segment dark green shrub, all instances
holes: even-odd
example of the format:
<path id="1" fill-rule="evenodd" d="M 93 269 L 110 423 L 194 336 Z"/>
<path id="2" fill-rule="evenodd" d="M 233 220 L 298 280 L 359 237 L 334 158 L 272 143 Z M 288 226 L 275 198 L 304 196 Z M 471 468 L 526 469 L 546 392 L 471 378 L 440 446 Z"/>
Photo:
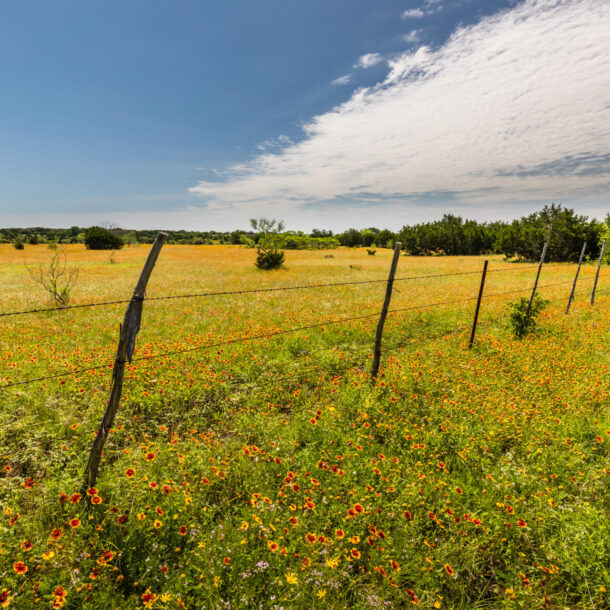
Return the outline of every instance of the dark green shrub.
<path id="1" fill-rule="evenodd" d="M 124 243 L 122 239 L 107 229 L 97 226 L 93 226 L 88 228 L 85 234 L 85 244 L 87 249 L 100 250 L 108 249 L 109 250 L 119 249 L 123 247 Z"/>
<path id="2" fill-rule="evenodd" d="M 549 301 L 543 299 L 536 294 L 530 310 L 528 313 L 529 298 L 523 297 L 517 302 L 509 304 L 510 310 L 510 323 L 513 333 L 516 338 L 521 339 L 537 330 L 537 318 Z"/>
<path id="3" fill-rule="evenodd" d="M 284 227 L 283 221 L 278 222 L 274 219 L 270 220 L 265 218 L 260 219 L 251 219 L 251 225 L 254 230 L 258 232 L 256 245 L 257 253 L 257 258 L 255 264 L 259 269 L 266 270 L 271 270 L 280 268 L 284 261 L 284 253 L 280 248 L 284 244 L 280 234 Z"/>
<path id="4" fill-rule="evenodd" d="M 259 268 L 265 270 L 271 270 L 280 268 L 284 262 L 284 252 L 276 249 L 271 249 L 267 250 L 259 250 L 255 264 Z"/>
<path id="5" fill-rule="evenodd" d="M 13 244 L 15 249 L 19 250 L 23 250 L 24 249 L 24 245 L 23 241 L 19 238 L 17 238 L 14 242 Z"/>

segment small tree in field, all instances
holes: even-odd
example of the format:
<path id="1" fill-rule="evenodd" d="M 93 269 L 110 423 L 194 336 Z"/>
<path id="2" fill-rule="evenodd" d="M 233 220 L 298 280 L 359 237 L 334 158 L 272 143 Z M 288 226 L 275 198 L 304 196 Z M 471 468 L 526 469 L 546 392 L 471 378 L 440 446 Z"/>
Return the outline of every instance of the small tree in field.
<path id="1" fill-rule="evenodd" d="M 278 222 L 274 219 L 271 220 L 264 218 L 258 219 L 251 219 L 250 222 L 253 229 L 259 233 L 259 237 L 256 248 L 257 250 L 257 258 L 255 264 L 260 269 L 267 270 L 278 269 L 283 265 L 284 259 L 284 252 L 280 249 L 282 244 L 280 234 L 284 227 L 283 221 Z"/>
<path id="2" fill-rule="evenodd" d="M 122 248 L 124 243 L 121 237 L 117 236 L 109 230 L 105 228 L 97 226 L 91 226 L 85 233 L 85 245 L 87 249 L 100 250 L 113 250 Z"/>

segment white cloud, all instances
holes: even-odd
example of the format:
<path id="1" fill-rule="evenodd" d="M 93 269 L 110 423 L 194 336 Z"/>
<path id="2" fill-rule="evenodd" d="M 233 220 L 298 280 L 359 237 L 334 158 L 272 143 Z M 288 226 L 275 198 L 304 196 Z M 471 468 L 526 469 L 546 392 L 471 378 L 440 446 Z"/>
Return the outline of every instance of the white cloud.
<path id="1" fill-rule="evenodd" d="M 358 62 L 353 66 L 356 68 L 362 68 L 366 69 L 375 65 L 381 62 L 384 58 L 378 53 L 369 53 L 359 57 Z"/>
<path id="2" fill-rule="evenodd" d="M 344 85 L 348 84 L 351 80 L 351 74 L 348 74 L 337 78 L 333 80 L 331 84 L 334 85 Z"/>
<path id="3" fill-rule="evenodd" d="M 246 164 L 229 169 L 228 176 L 221 182 L 201 181 L 189 191 L 205 198 L 208 212 L 250 215 L 262 212 L 292 220 L 316 213 L 319 219 L 358 214 L 357 225 L 364 216 L 394 215 L 396 225 L 413 219 L 404 215 L 449 200 L 453 206 L 474 206 L 472 214 L 487 214 L 492 207 L 504 215 L 553 201 L 581 205 L 590 210 L 610 207 L 610 58 L 607 33 L 610 29 L 610 4 L 596 0 L 527 0 L 513 9 L 491 16 L 470 27 L 457 30 L 446 44 L 437 50 L 424 47 L 391 61 L 387 79 L 375 87 L 356 90 L 350 100 L 304 125 L 304 138 L 274 154 L 261 154 Z"/>
<path id="4" fill-rule="evenodd" d="M 402 14 L 402 18 L 406 19 L 413 18 L 422 18 L 427 14 L 420 8 L 417 8 L 413 9 L 405 10 Z"/>
<path id="5" fill-rule="evenodd" d="M 419 30 L 413 30 L 407 34 L 403 35 L 403 40 L 408 43 L 412 43 L 416 42 L 420 40 L 419 34 Z"/>
<path id="6" fill-rule="evenodd" d="M 293 144 L 293 140 L 289 137 L 283 134 L 282 134 L 276 138 L 272 138 L 267 140 L 261 144 L 257 145 L 257 149 L 261 151 L 273 150 L 277 150 L 287 146 Z"/>
<path id="7" fill-rule="evenodd" d="M 442 0 L 425 0 L 423 6 L 418 8 L 411 9 L 405 10 L 402 14 L 403 19 L 415 19 L 424 17 L 440 11 L 443 9 Z"/>

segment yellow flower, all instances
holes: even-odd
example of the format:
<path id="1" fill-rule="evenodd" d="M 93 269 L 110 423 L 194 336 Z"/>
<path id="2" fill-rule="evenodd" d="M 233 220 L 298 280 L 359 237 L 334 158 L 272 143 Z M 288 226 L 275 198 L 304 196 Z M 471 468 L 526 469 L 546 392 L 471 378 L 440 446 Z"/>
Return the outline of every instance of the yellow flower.
<path id="1" fill-rule="evenodd" d="M 167 603 L 171 598 L 171 594 L 167 593 L 160 595 L 160 599 L 163 603 Z"/>
<path id="2" fill-rule="evenodd" d="M 286 576 L 286 580 L 290 585 L 294 585 L 298 584 L 298 580 L 296 576 L 292 572 L 288 572 L 285 576 Z"/>
<path id="3" fill-rule="evenodd" d="M 325 563 L 328 567 L 332 569 L 336 569 L 340 563 L 340 559 L 338 557 L 336 558 L 332 558 L 326 559 Z"/>
<path id="4" fill-rule="evenodd" d="M 42 559 L 46 561 L 50 560 L 55 554 L 53 551 L 48 551 L 42 554 Z"/>
<path id="5" fill-rule="evenodd" d="M 326 590 L 324 589 L 319 589 L 316 594 L 319 599 L 323 598 L 326 594 Z"/>
<path id="6" fill-rule="evenodd" d="M 222 579 L 218 576 L 214 576 L 214 578 L 213 583 L 215 588 L 219 588 L 217 587 L 222 583 Z"/>
<path id="7" fill-rule="evenodd" d="M 145 520 L 147 516 L 146 515 L 145 513 L 139 513 L 137 514 L 137 518 L 140 522 L 141 521 Z"/>
<path id="8" fill-rule="evenodd" d="M 241 530 L 244 531 L 248 529 L 249 528 L 249 524 L 245 521 L 243 521 L 240 527 Z"/>
<path id="9" fill-rule="evenodd" d="M 163 525 L 161 521 L 159 520 L 155 520 L 153 525 L 155 529 L 159 529 Z"/>

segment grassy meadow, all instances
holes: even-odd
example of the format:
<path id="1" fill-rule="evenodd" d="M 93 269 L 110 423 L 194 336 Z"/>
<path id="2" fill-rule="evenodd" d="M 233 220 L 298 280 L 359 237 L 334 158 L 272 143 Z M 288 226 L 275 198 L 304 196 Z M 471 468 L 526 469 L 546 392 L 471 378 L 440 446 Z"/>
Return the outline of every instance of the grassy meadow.
<path id="1" fill-rule="evenodd" d="M 123 399 L 104 457 L 91 508 L 78 498 L 88 453 L 108 396 L 112 366 L 0 390 L 0 608 L 405 608 L 608 608 L 610 602 L 610 270 L 602 269 L 595 308 L 588 305 L 594 265 L 584 265 L 570 315 L 563 315 L 576 265 L 563 264 L 543 269 L 539 293 L 550 301 L 540 318 L 541 331 L 522 341 L 511 338 L 508 304 L 529 293 L 491 295 L 531 288 L 536 269 L 491 256 L 475 347 L 467 349 L 475 301 L 407 310 L 387 316 L 380 375 L 376 383 L 369 382 L 373 339 L 385 290 L 385 282 L 145 302 L 133 364 L 127 367 Z M 254 268 L 255 251 L 235 246 L 170 246 L 164 246 L 148 286 L 148 297 L 386 279 L 393 252 L 381 248 L 371 257 L 362 249 L 287 252 L 285 269 L 266 273 Z M 0 318 L 0 385 L 113 362 L 125 304 Z M 477 294 L 484 257 L 400 257 L 391 310 L 474 298 Z M 130 298 L 149 246 L 94 252 L 75 245 L 59 247 L 80 274 L 70 304 Z M 25 266 L 45 265 L 52 252 L 47 246 L 27 246 L 22 252 L 0 244 L 0 313 L 48 306 L 47 294 L 30 277 Z M 225 342 L 353 317 L 352 321 L 242 342 Z M 468 275 L 405 280 L 399 278 L 471 271 Z"/>

